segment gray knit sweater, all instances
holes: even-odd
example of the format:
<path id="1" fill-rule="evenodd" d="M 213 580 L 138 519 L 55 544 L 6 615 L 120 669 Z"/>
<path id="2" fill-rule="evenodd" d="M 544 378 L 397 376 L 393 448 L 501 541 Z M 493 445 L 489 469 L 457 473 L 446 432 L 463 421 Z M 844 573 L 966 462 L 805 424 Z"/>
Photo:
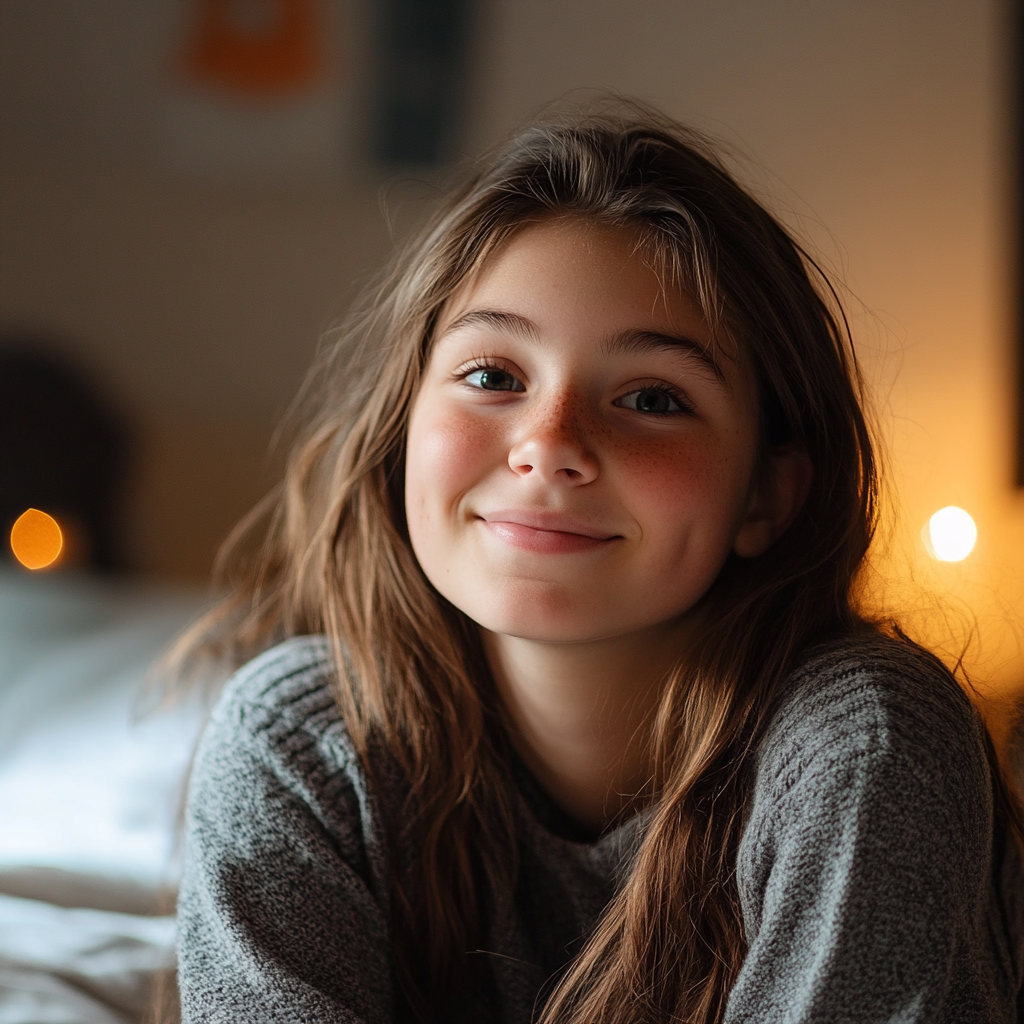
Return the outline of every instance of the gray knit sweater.
<path id="1" fill-rule="evenodd" d="M 870 637 L 818 649 L 795 672 L 758 752 L 754 783 L 736 868 L 749 951 L 725 1011 L 728 1024 L 836 1024 L 1012 1022 L 1024 968 L 1024 876 L 1015 853 L 994 823 L 989 781 L 978 718 L 953 680 L 925 656 L 893 641 Z M 195 761 L 187 814 L 185 872 L 179 902 L 179 957 L 183 1020 L 190 1021 L 391 1024 L 399 1011 L 389 947 L 389 858 L 383 819 L 399 804 L 402 785 L 382 756 L 370 786 L 331 697 L 331 663 L 323 640 L 297 637 L 263 654 L 234 676 L 212 716 Z M 484 954 L 491 1012 L 473 1017 L 477 1024 L 529 1024 L 545 982 L 578 950 L 629 867 L 643 815 L 593 843 L 572 840 L 556 810 L 527 778 L 518 784 L 519 880 L 490 924 Z"/>

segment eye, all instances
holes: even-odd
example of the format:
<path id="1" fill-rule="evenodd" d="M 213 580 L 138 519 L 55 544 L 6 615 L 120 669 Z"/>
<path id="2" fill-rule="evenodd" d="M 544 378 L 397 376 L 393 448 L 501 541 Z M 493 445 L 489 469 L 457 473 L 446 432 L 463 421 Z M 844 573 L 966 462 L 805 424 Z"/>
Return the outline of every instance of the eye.
<path id="1" fill-rule="evenodd" d="M 622 408 L 630 409 L 641 413 L 655 415 L 668 415 L 692 411 L 679 394 L 673 390 L 663 387 L 655 387 L 651 386 L 635 390 L 615 400 L 613 404 Z"/>
<path id="2" fill-rule="evenodd" d="M 496 367 L 484 367 L 472 371 L 464 377 L 465 383 L 472 387 L 490 391 L 525 392 L 525 386 L 509 371 Z"/>

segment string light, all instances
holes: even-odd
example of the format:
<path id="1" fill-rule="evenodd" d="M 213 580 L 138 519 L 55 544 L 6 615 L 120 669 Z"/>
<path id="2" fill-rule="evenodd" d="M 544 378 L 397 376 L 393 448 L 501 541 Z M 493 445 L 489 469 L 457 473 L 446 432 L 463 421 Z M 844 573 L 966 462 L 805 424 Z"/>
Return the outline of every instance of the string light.
<path id="1" fill-rule="evenodd" d="M 977 528 L 971 516 L 963 509 L 956 506 L 947 506 L 937 511 L 930 517 L 926 529 L 926 545 L 932 557 L 940 561 L 954 562 L 964 560 L 973 549 L 977 539 Z"/>
<path id="2" fill-rule="evenodd" d="M 63 547 L 63 536 L 59 525 L 53 517 L 37 509 L 29 508 L 15 521 L 10 534 L 10 543 L 11 549 L 17 559 L 22 565 L 31 570 L 43 569 L 54 563 L 60 554 Z"/>

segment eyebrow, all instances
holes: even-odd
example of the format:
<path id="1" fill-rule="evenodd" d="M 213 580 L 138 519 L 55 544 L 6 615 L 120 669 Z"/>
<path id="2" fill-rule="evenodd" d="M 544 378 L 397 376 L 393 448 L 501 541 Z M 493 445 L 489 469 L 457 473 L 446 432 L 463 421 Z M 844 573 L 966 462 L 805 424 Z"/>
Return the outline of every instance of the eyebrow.
<path id="1" fill-rule="evenodd" d="M 484 326 L 515 335 L 531 341 L 539 341 L 539 333 L 534 323 L 527 318 L 515 313 L 500 310 L 481 309 L 470 311 L 456 318 L 444 331 L 446 335 L 471 326 Z"/>
<path id="2" fill-rule="evenodd" d="M 662 332 L 643 330 L 626 331 L 612 339 L 606 347 L 609 352 L 632 352 L 663 349 L 682 350 L 696 357 L 711 370 L 719 381 L 726 383 L 724 372 L 708 348 L 696 340 L 685 335 L 666 334 Z"/>
<path id="3" fill-rule="evenodd" d="M 681 350 L 696 357 L 724 384 L 726 379 L 722 369 L 707 347 L 696 340 L 687 336 L 647 330 L 629 330 L 610 339 L 604 346 L 606 352 L 636 352 L 667 349 L 677 351 Z M 470 310 L 456 319 L 443 331 L 445 335 L 473 326 L 484 326 L 520 337 L 534 343 L 540 340 L 540 333 L 534 323 L 526 317 L 509 311 L 486 309 Z"/>

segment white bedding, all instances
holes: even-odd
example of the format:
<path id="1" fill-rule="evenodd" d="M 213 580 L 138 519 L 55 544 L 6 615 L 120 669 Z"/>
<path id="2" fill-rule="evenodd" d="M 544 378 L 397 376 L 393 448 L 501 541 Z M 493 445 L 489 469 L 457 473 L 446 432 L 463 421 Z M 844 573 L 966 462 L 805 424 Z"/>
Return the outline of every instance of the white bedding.
<path id="1" fill-rule="evenodd" d="M 154 589 L 57 574 L 36 576 L 0 569 L 0 1024 L 64 1024 L 139 1020 L 149 976 L 173 963 L 173 917 L 154 915 L 171 907 L 177 879 L 176 828 L 187 766 L 205 711 L 197 699 L 163 712 L 147 714 L 147 669 L 172 638 L 201 612 L 208 599 L 196 592 Z"/>
<path id="2" fill-rule="evenodd" d="M 0 895 L 0 1024 L 120 1024 L 141 1019 L 149 1008 L 150 982 L 156 972 L 174 967 L 174 917 L 148 917 L 82 909 L 67 909 L 44 902 Z"/>

